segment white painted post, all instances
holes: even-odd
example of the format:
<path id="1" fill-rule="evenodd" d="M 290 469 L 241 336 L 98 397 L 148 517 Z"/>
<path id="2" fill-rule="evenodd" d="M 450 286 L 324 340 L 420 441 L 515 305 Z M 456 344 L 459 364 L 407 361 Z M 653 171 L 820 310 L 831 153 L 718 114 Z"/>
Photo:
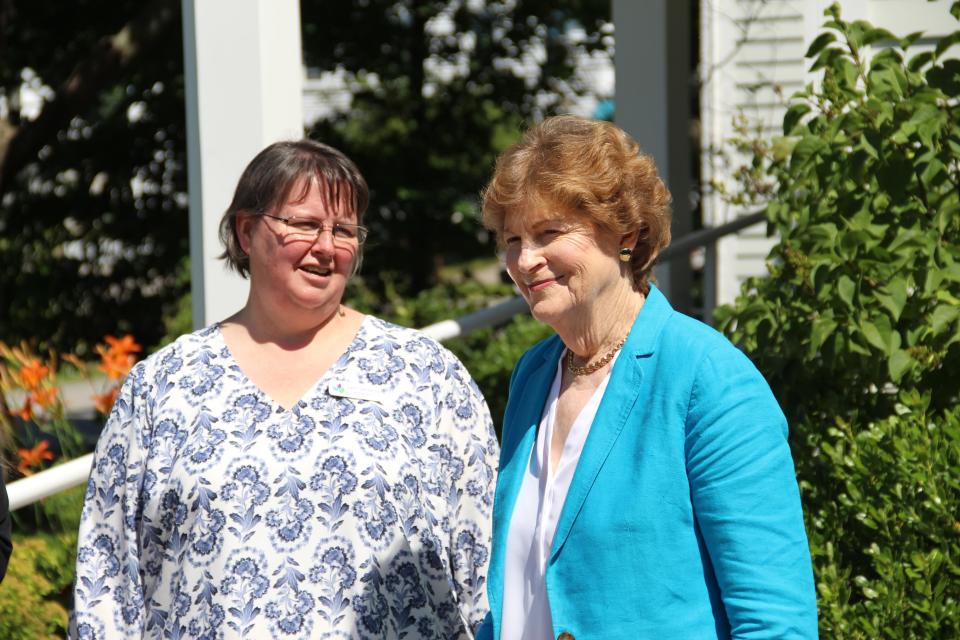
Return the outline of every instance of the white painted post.
<path id="1" fill-rule="evenodd" d="M 689 198 L 691 169 L 690 150 L 689 75 L 690 11 L 687 3 L 668 0 L 648 0 L 642 3 L 631 0 L 614 0 L 612 5 L 616 40 L 615 71 L 616 123 L 639 142 L 644 151 L 652 156 L 673 197 L 673 238 L 679 238 L 693 230 Z M 688 257 L 680 257 L 657 267 L 656 272 L 659 286 L 678 310 L 689 313 L 691 304 L 691 271 Z"/>
<path id="2" fill-rule="evenodd" d="M 300 139 L 303 135 L 302 85 L 303 81 L 299 4 L 297 0 L 182 0 L 188 144 L 188 173 L 193 322 L 195 329 L 228 316 L 245 304 L 248 289 L 246 281 L 227 269 L 217 257 L 222 251 L 218 236 L 219 219 L 231 200 L 237 180 L 248 162 L 265 146 L 280 139 Z"/>

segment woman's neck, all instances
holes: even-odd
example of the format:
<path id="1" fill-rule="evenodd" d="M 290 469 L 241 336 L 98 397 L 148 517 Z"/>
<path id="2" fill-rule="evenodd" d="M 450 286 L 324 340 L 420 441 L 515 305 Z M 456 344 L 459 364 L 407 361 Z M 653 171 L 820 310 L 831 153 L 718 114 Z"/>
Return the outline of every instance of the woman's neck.
<path id="1" fill-rule="evenodd" d="M 238 312 L 224 322 L 241 326 L 252 341 L 259 343 L 271 343 L 285 350 L 298 350 L 310 346 L 317 338 L 320 333 L 335 333 L 348 315 L 357 313 L 339 304 L 312 314 L 286 314 L 273 312 L 256 303 L 253 299 L 249 299 L 246 305 Z"/>
<path id="2" fill-rule="evenodd" d="M 554 327 L 565 346 L 573 352 L 582 363 L 586 364 L 608 353 L 627 336 L 645 300 L 645 296 L 631 287 L 621 287 L 606 298 L 596 300 L 577 317 L 565 324 Z"/>

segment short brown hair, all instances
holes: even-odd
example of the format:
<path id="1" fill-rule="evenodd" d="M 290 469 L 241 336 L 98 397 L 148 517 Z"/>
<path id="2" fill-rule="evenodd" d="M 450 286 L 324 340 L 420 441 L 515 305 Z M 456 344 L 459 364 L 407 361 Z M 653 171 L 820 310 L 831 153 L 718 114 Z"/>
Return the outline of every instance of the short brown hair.
<path id="1" fill-rule="evenodd" d="M 635 287 L 646 294 L 652 268 L 657 256 L 670 243 L 671 197 L 650 156 L 642 153 L 638 143 L 621 129 L 610 123 L 566 115 L 552 117 L 527 131 L 520 140 L 501 154 L 497 161 L 493 176 L 482 194 L 482 217 L 484 225 L 495 233 L 501 242 L 506 217 L 523 207 L 541 200 L 583 217 L 594 224 L 618 234 L 639 231 L 639 238 L 631 259 Z"/>
<path id="2" fill-rule="evenodd" d="M 271 144 L 256 155 L 246 167 L 238 182 L 231 204 L 221 218 L 218 234 L 225 250 L 219 257 L 244 277 L 249 275 L 249 258 L 242 249 L 237 234 L 237 217 L 242 214 L 261 214 L 272 213 L 289 201 L 291 193 L 298 181 L 305 180 L 305 187 L 295 200 L 299 201 L 306 197 L 311 179 L 315 179 L 324 199 L 334 207 L 345 205 L 356 215 L 358 225 L 362 223 L 362 217 L 369 203 L 369 190 L 366 182 L 354 162 L 340 151 L 328 145 L 308 139 L 295 141 L 283 141 Z M 355 265 L 359 265 L 362 255 L 358 253 Z"/>

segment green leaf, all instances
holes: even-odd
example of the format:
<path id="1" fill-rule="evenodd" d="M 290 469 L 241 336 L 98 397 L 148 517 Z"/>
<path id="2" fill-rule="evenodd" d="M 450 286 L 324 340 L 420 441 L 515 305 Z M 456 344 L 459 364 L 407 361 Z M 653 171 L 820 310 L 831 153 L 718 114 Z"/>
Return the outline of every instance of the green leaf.
<path id="1" fill-rule="evenodd" d="M 833 67 L 839 78 L 843 80 L 845 86 L 851 91 L 855 90 L 859 77 L 859 70 L 851 60 L 846 57 L 839 57 L 833 63 Z"/>
<path id="2" fill-rule="evenodd" d="M 913 72 L 917 72 L 934 60 L 934 53 L 930 51 L 925 51 L 910 58 L 908 65 L 908 69 Z"/>
<path id="3" fill-rule="evenodd" d="M 814 39 L 804 56 L 806 58 L 811 58 L 817 55 L 825 47 L 829 44 L 836 41 L 836 36 L 831 32 L 824 32 Z"/>
<path id="4" fill-rule="evenodd" d="M 811 108 L 808 104 L 801 102 L 791 104 L 784 116 L 783 125 L 783 132 L 785 136 L 791 135 L 795 128 L 800 122 L 804 115 L 810 112 Z"/>
<path id="5" fill-rule="evenodd" d="M 874 43 L 883 41 L 892 43 L 900 41 L 899 39 L 886 29 L 870 27 L 869 23 L 864 23 L 867 27 L 864 32 L 862 39 L 862 45 L 866 46 Z"/>
<path id="6" fill-rule="evenodd" d="M 932 328 L 935 334 L 940 334 L 952 323 L 960 316 L 960 308 L 952 305 L 944 304 L 940 304 L 934 309 L 930 320 Z"/>
<path id="7" fill-rule="evenodd" d="M 937 158 L 933 158 L 927 165 L 923 172 L 921 174 L 921 180 L 926 188 L 930 189 L 934 187 L 934 181 L 937 177 L 942 175 L 945 180 L 948 177 L 946 173 L 946 166 Z"/>
<path id="8" fill-rule="evenodd" d="M 864 337 L 870 345 L 885 353 L 887 349 L 887 341 L 886 336 L 881 331 L 880 327 L 873 323 L 867 320 L 863 320 L 860 324 L 860 330 Z M 886 327 L 887 334 L 889 334 L 889 327 Z"/>
<path id="9" fill-rule="evenodd" d="M 826 142 L 818 136 L 812 135 L 806 135 L 796 145 L 791 156 L 791 167 L 801 169 L 819 153 L 825 151 L 828 147 Z"/>
<path id="10" fill-rule="evenodd" d="M 939 59 L 942 54 L 949 48 L 955 44 L 960 43 L 960 29 L 940 39 L 934 52 L 935 58 Z"/>
<path id="11" fill-rule="evenodd" d="M 837 326 L 837 322 L 831 318 L 826 318 L 822 317 L 816 319 L 813 323 L 811 330 L 810 341 L 808 353 L 810 357 L 814 357 L 821 346 L 833 332 Z"/>
<path id="12" fill-rule="evenodd" d="M 923 36 L 924 32 L 922 31 L 917 31 L 909 34 L 900 40 L 899 45 L 901 49 L 905 50 L 909 48 L 917 39 Z"/>
<path id="13" fill-rule="evenodd" d="M 904 278 L 897 278 L 886 285 L 883 290 L 874 293 L 874 297 L 889 311 L 894 321 L 898 321 L 906 303 L 907 297 L 907 284 Z"/>
<path id="14" fill-rule="evenodd" d="M 944 276 L 939 269 L 930 269 L 927 273 L 924 285 L 924 293 L 930 295 L 939 288 L 944 278 Z"/>
<path id="15" fill-rule="evenodd" d="M 855 284 L 852 279 L 845 275 L 842 275 L 839 279 L 837 286 L 839 295 L 840 295 L 842 301 L 852 308 L 853 305 L 853 298 L 855 291 Z"/>
<path id="16" fill-rule="evenodd" d="M 893 382 L 898 382 L 903 376 L 909 368 L 913 365 L 914 361 L 906 350 L 900 349 L 894 349 L 888 361 L 888 366 L 890 375 Z"/>
<path id="17" fill-rule="evenodd" d="M 789 158 L 798 140 L 796 136 L 777 136 L 773 141 L 771 148 L 771 153 L 775 161 L 781 162 Z"/>
<path id="18" fill-rule="evenodd" d="M 926 78 L 929 85 L 941 91 L 948 96 L 955 96 L 960 94 L 960 60 L 950 58 L 943 61 L 941 65 L 931 67 L 926 74 Z"/>

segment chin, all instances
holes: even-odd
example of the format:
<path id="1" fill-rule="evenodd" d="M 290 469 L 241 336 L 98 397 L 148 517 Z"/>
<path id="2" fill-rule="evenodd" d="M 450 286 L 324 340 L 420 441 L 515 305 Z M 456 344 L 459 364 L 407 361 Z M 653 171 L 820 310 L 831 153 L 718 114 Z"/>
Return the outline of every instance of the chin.
<path id="1" fill-rule="evenodd" d="M 563 315 L 563 310 L 557 309 L 555 305 L 551 305 L 546 301 L 541 301 L 530 304 L 531 315 L 540 322 L 548 325 L 554 327 L 556 323 Z"/>

